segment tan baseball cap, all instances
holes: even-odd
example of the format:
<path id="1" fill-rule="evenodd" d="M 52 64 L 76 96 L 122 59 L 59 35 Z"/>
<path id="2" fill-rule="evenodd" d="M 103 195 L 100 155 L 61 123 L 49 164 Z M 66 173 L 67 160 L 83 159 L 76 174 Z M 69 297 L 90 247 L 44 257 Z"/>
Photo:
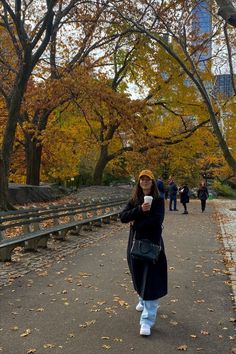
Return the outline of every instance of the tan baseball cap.
<path id="1" fill-rule="evenodd" d="M 153 174 L 150 170 L 142 170 L 139 175 L 139 178 L 143 177 L 141 176 L 146 176 L 153 180 L 155 180 L 155 178 Z"/>

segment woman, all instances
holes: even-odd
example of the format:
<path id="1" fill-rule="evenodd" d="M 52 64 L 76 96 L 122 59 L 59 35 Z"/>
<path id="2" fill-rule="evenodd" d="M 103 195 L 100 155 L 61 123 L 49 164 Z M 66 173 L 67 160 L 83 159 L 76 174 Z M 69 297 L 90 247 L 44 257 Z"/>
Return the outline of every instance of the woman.
<path id="1" fill-rule="evenodd" d="M 197 194 L 199 200 L 200 198 L 201 204 L 201 209 L 203 213 L 205 210 L 206 204 L 206 200 L 207 200 L 209 195 L 208 190 L 204 181 L 202 183 L 201 181 Z"/>
<path id="2" fill-rule="evenodd" d="M 151 333 L 151 329 L 155 323 L 157 311 L 159 304 L 159 299 L 167 294 L 167 263 L 162 236 L 162 225 L 164 218 L 164 199 L 159 197 L 158 192 L 153 174 L 150 170 L 143 170 L 139 175 L 139 179 L 132 197 L 120 215 L 121 222 L 126 223 L 131 222 L 131 226 L 127 250 L 127 259 L 132 278 L 134 288 L 137 292 L 139 296 L 139 302 L 135 309 L 142 312 L 140 319 L 140 335 L 149 336 Z M 148 239 L 155 244 L 161 245 L 162 249 L 158 260 L 155 264 L 140 260 L 132 257 L 130 253 L 134 237 L 137 239 Z M 153 200 L 151 204 L 143 202 L 146 195 L 152 196 Z"/>
<path id="3" fill-rule="evenodd" d="M 179 190 L 180 194 L 180 202 L 183 204 L 184 210 L 183 214 L 188 214 L 187 207 L 187 203 L 189 203 L 189 189 L 186 183 L 181 187 L 180 188 Z"/>

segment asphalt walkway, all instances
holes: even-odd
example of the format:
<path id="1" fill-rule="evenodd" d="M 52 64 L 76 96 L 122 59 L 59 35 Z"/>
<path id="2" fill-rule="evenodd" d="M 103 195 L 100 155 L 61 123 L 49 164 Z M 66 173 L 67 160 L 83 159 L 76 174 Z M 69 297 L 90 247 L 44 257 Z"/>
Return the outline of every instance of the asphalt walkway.
<path id="1" fill-rule="evenodd" d="M 200 213 L 200 205 L 198 201 L 191 201 L 189 207 L 189 215 L 182 215 L 181 210 L 177 212 L 166 212 L 163 234 L 165 241 L 169 272 L 169 294 L 161 300 L 161 304 L 156 325 L 150 338 L 144 338 L 139 335 L 139 314 L 135 310 L 137 297 L 133 290 L 126 262 L 126 250 L 128 226 L 116 222 L 90 232 L 84 232 L 78 237 L 69 237 L 68 241 L 52 243 L 49 250 L 43 250 L 35 254 L 16 255 L 15 262 L 0 265 L 0 353 L 9 354 L 20 354 L 31 353 L 94 354 L 101 353 L 172 354 L 180 352 L 213 354 L 236 353 L 236 342 L 233 281 L 235 269 L 232 246 L 224 243 L 224 234 L 232 241 L 234 237 L 232 230 L 230 238 L 226 226 L 234 221 L 224 217 L 220 202 L 208 201 L 206 213 Z"/>

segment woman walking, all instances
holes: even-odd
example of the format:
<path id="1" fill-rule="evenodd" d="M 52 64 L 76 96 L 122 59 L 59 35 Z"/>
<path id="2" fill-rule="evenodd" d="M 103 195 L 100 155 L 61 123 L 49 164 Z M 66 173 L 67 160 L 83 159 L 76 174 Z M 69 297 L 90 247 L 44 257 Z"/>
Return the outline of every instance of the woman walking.
<path id="1" fill-rule="evenodd" d="M 208 190 L 204 181 L 202 183 L 201 181 L 197 194 L 199 200 L 200 198 L 201 204 L 201 209 L 203 213 L 205 210 L 206 204 L 206 200 L 207 200 L 209 195 Z"/>
<path id="2" fill-rule="evenodd" d="M 184 210 L 183 214 L 188 214 L 187 207 L 187 203 L 189 203 L 189 189 L 187 184 L 186 183 L 181 187 L 179 188 L 180 196 L 180 201 L 182 204 L 184 208 Z"/>
<path id="3" fill-rule="evenodd" d="M 159 305 L 159 299 L 167 294 L 167 263 L 162 236 L 162 225 L 164 218 L 164 199 L 159 197 L 158 192 L 153 174 L 150 170 L 142 170 L 139 175 L 139 179 L 132 197 L 120 215 L 121 222 L 126 223 L 131 223 L 127 252 L 127 259 L 132 278 L 134 288 L 137 292 L 139 297 L 139 302 L 136 307 L 136 310 L 141 312 L 140 323 L 140 335 L 149 336 L 151 333 L 151 328 L 154 326 Z M 153 243 L 161 246 L 161 251 L 158 259 L 156 263 L 152 263 L 147 261 L 138 259 L 131 256 L 131 250 L 134 238 L 138 240 L 148 239 Z M 145 195 L 154 197 L 151 203 L 144 202 Z"/>

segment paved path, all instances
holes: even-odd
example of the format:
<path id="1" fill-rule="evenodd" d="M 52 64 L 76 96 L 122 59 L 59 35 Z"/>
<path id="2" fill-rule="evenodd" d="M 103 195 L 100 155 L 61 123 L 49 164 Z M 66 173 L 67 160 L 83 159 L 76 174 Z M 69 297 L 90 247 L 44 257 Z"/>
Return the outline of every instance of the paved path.
<path id="1" fill-rule="evenodd" d="M 233 251 L 226 245 L 228 252 L 225 256 L 222 239 L 229 238 L 227 226 L 231 221 L 224 216 L 228 207 L 219 210 L 220 202 L 208 201 L 206 213 L 201 213 L 199 201 L 191 201 L 189 207 L 190 215 L 183 215 L 179 212 L 166 212 L 164 234 L 169 270 L 169 295 L 162 299 L 157 322 L 150 338 L 139 337 L 139 314 L 134 310 L 137 299 L 132 287 L 126 261 L 127 226 L 117 223 L 105 226 L 92 232 L 82 234 L 80 238 L 70 237 L 68 241 L 61 243 L 51 243 L 51 250 L 43 250 L 36 254 L 16 254 L 14 263 L 0 265 L 0 353 L 9 354 L 18 354 L 31 353 L 94 354 L 101 353 L 172 354 L 180 352 L 216 354 L 231 353 L 236 346 L 235 318 L 230 269 L 226 265 L 232 268 L 233 262 L 225 264 L 224 256 L 234 257 Z"/>
<path id="2" fill-rule="evenodd" d="M 236 311 L 236 200 L 222 200 L 218 199 L 214 201 L 214 203 L 218 220 L 221 228 L 222 242 L 223 240 L 225 258 L 224 258 L 226 266 L 227 266 L 230 278 L 232 291 L 231 294 L 232 300 L 234 304 L 234 308 Z"/>

